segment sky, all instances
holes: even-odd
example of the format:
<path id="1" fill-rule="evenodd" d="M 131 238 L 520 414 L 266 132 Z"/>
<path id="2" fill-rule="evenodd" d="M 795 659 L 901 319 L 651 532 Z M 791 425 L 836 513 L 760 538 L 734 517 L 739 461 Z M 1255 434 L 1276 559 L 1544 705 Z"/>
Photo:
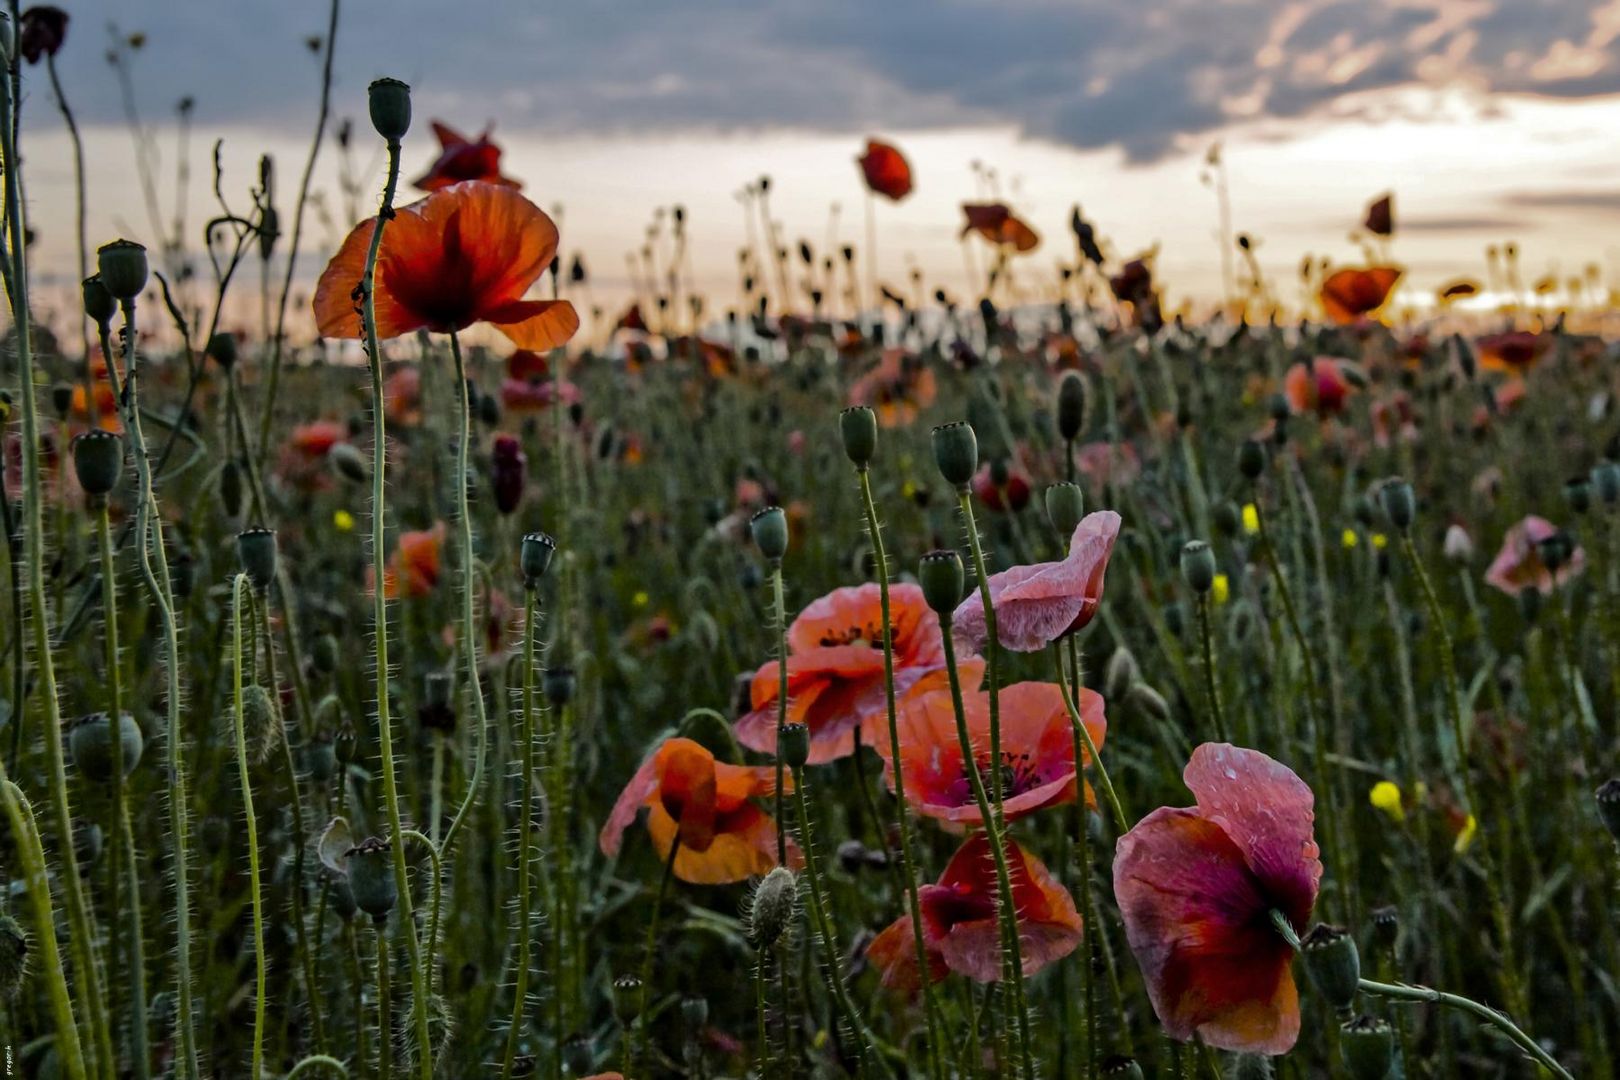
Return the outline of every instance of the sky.
<path id="1" fill-rule="evenodd" d="M 412 83 L 416 120 L 404 150 L 406 178 L 419 174 L 436 153 L 430 118 L 475 134 L 490 126 L 530 198 L 561 216 L 564 256 L 580 251 L 592 273 L 592 302 L 617 307 L 627 294 L 626 253 L 640 249 L 657 208 L 682 205 L 690 224 L 693 275 L 718 307 L 735 302 L 737 253 L 746 236 L 740 189 L 762 175 L 772 176 L 772 212 L 789 244 L 865 243 L 867 201 L 855 162 L 868 135 L 894 141 L 912 161 L 917 189 L 905 202 L 873 207 L 879 279 L 903 287 L 913 266 L 927 285 L 963 295 L 975 265 L 959 245 L 960 203 L 993 194 L 1011 204 L 1044 238 L 1016 270 L 1022 282 L 1044 282 L 1075 255 L 1069 212 L 1078 203 L 1120 259 L 1157 246 L 1159 272 L 1172 297 L 1217 300 L 1224 289 L 1216 194 L 1205 160 L 1218 141 L 1236 229 L 1256 237 L 1262 267 L 1287 298 L 1303 254 L 1358 261 L 1354 231 L 1368 200 L 1394 190 L 1398 231 L 1393 247 L 1416 294 L 1464 273 L 1483 277 L 1486 245 L 1516 242 L 1527 279 L 1574 276 L 1594 262 L 1620 279 L 1620 186 L 1620 0 L 680 0 L 457 0 L 345 0 L 337 33 L 332 123 L 352 117 L 356 133 L 346 156 L 330 134 L 321 149 L 305 249 L 313 273 L 357 215 L 375 207 L 383 157 L 365 119 L 365 85 L 384 74 Z M 218 139 L 226 198 L 242 209 L 263 153 L 275 159 L 278 212 L 288 224 L 316 117 L 321 71 L 310 42 L 327 34 L 328 0 L 62 0 L 72 18 L 57 69 L 87 144 L 90 246 L 120 234 L 150 242 L 155 231 L 135 166 L 135 140 L 110 48 L 120 41 L 139 125 L 150 145 L 164 218 L 181 203 L 176 103 L 192 100 L 184 202 L 193 243 L 214 206 L 211 151 Z M 76 281 L 72 152 L 43 67 L 26 72 L 23 149 L 37 266 L 45 283 Z"/>

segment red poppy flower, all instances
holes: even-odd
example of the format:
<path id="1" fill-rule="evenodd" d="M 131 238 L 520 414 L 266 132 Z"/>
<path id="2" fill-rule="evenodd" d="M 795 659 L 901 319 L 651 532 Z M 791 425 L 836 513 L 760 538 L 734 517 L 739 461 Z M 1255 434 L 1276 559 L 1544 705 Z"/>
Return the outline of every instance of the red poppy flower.
<path id="1" fill-rule="evenodd" d="M 375 303 L 378 337 L 391 338 L 423 329 L 447 334 L 480 322 L 490 323 L 523 349 L 546 350 L 566 344 L 579 327 L 578 316 L 570 302 L 522 299 L 550 264 L 557 251 L 558 232 L 550 217 L 514 190 L 486 183 L 466 182 L 443 188 L 400 210 L 384 232 L 377 266 Z M 327 337 L 360 338 L 364 332 L 353 294 L 362 277 L 369 244 L 376 222 L 375 217 L 355 227 L 321 276 L 313 303 L 320 333 Z"/>
<path id="2" fill-rule="evenodd" d="M 807 724 L 811 738 L 810 763 L 821 763 L 853 753 L 856 728 L 874 717 L 887 718 L 879 586 L 872 583 L 839 589 L 811 603 L 788 629 L 788 720 Z M 896 694 L 903 697 L 923 676 L 943 665 L 943 646 L 937 615 L 927 606 L 920 586 L 899 583 L 890 588 L 890 618 Z M 751 683 L 751 711 L 736 721 L 736 737 L 745 747 L 769 754 L 775 751 L 779 670 L 774 660 L 760 666 Z"/>
<path id="3" fill-rule="evenodd" d="M 1285 394 L 1292 411 L 1297 414 L 1312 412 L 1323 418 L 1337 414 L 1343 410 L 1346 401 L 1353 389 L 1343 372 L 1340 361 L 1330 357 L 1316 357 L 1308 366 L 1300 362 L 1290 366 L 1285 379 Z"/>
<path id="4" fill-rule="evenodd" d="M 1347 325 L 1374 314 L 1384 305 L 1402 273 L 1400 268 L 1379 266 L 1362 269 L 1358 268 L 1342 269 L 1329 276 L 1321 285 L 1320 296 L 1326 318 L 1336 325 Z"/>
<path id="5" fill-rule="evenodd" d="M 304 457 L 311 459 L 322 459 L 337 443 L 347 441 L 347 429 L 343 424 L 329 420 L 319 420 L 294 427 L 288 438 L 288 446 Z"/>
<path id="6" fill-rule="evenodd" d="M 521 499 L 526 479 L 527 459 L 519 439 L 509 434 L 498 434 L 493 441 L 491 452 L 491 464 L 492 486 L 497 510 L 505 516 L 513 513 Z"/>
<path id="7" fill-rule="evenodd" d="M 986 833 L 973 834 L 952 858 L 940 880 L 917 890 L 930 983 L 953 971 L 985 984 L 1001 980 L 1001 938 L 996 906 L 998 891 L 993 859 Z M 1004 847 L 1011 883 L 1025 977 L 1073 952 L 1082 935 L 1082 923 L 1072 898 L 1037 858 L 1009 837 Z M 910 915 L 905 915 L 877 935 L 868 946 L 866 957 L 880 973 L 883 986 L 910 992 L 920 986 Z"/>
<path id="8" fill-rule="evenodd" d="M 1323 869 L 1313 835 L 1314 799 L 1310 788 L 1285 766 L 1259 752 L 1223 744 L 1203 744 L 1195 750 L 1183 774 L 1197 807 L 1157 809 L 1118 841 L 1113 884 L 1130 947 L 1142 971 L 1155 1012 L 1169 1035 L 1185 1041 L 1196 1036 L 1218 1049 L 1273 1055 L 1286 1053 L 1296 1042 L 1300 1024 L 1298 995 L 1291 970 L 1293 951 L 1273 923 L 1273 911 L 1282 913 L 1297 934 L 1306 932 Z"/>
<path id="9" fill-rule="evenodd" d="M 514 351 L 506 360 L 507 376 L 512 379 L 527 380 L 544 379 L 550 377 L 550 363 L 545 355 L 531 350 L 521 349 Z"/>
<path id="10" fill-rule="evenodd" d="M 429 530 L 403 532 L 399 535 L 396 549 L 389 559 L 384 572 L 384 594 L 389 599 L 426 596 L 437 587 L 441 570 L 441 550 L 446 534 L 446 526 L 442 521 Z"/>
<path id="11" fill-rule="evenodd" d="M 1084 627 L 1094 616 L 1101 601 L 1107 565 L 1119 530 L 1121 517 L 1111 510 L 1089 513 L 1076 528 L 1065 560 L 1018 566 L 990 576 L 987 583 L 996 616 L 1000 645 L 1013 651 L 1032 652 Z M 977 589 L 955 611 L 953 621 L 956 642 L 981 652 L 987 638 L 984 609 Z"/>
<path id="12" fill-rule="evenodd" d="M 972 487 L 974 495 L 989 509 L 996 512 L 1003 512 L 1010 508 L 1014 513 L 1021 510 L 1030 502 L 1031 490 L 1028 476 L 1023 469 L 999 464 L 987 463 L 973 476 Z"/>
<path id="13" fill-rule="evenodd" d="M 1046 807 L 1074 802 L 1080 780 L 1075 765 L 1073 731 L 1061 688 L 1052 683 L 1024 682 L 1005 687 L 999 693 L 1004 811 L 1009 822 Z M 935 689 L 909 696 L 898 717 L 905 796 L 919 814 L 959 826 L 978 827 L 982 822 L 962 753 L 949 689 Z M 964 695 L 964 709 L 977 772 L 987 778 L 990 769 L 989 694 L 981 692 Z M 1102 746 L 1107 728 L 1102 697 L 1082 687 L 1079 705 L 1083 721 L 1095 744 Z M 1096 806 L 1089 784 L 1085 787 L 1087 806 Z M 885 762 L 886 775 L 893 787 L 892 763 Z M 887 758 L 887 741 L 877 740 Z"/>
<path id="14" fill-rule="evenodd" d="M 975 232 L 996 247 L 1009 246 L 1020 253 L 1032 252 L 1039 244 L 1039 236 L 1030 226 L 1015 215 L 1004 203 L 965 203 L 962 207 L 966 221 L 961 233 L 963 237 Z"/>
<path id="15" fill-rule="evenodd" d="M 91 368 L 92 381 L 88 389 L 82 381 L 74 384 L 70 400 L 69 417 L 79 425 L 89 426 L 92 415 L 91 404 L 93 400 L 95 426 L 103 430 L 122 433 L 123 428 L 118 412 L 118 401 L 111 383 L 105 359 L 98 357 L 92 361 Z"/>
<path id="16" fill-rule="evenodd" d="M 676 877 L 693 884 L 728 884 L 766 873 L 777 865 L 775 820 L 750 800 L 775 794 L 773 767 L 738 766 L 718 761 L 708 749 L 688 738 L 671 738 L 662 743 L 636 772 L 619 797 L 599 836 L 600 851 L 611 857 L 620 851 L 623 834 L 643 807 L 648 808 L 647 827 L 659 857 L 666 858 L 678 837 L 680 844 L 672 869 Z M 797 853 L 790 851 L 790 862 L 796 862 Z"/>
<path id="17" fill-rule="evenodd" d="M 910 165 L 900 151 L 892 145 L 876 139 L 869 139 L 864 154 L 858 159 L 866 184 L 869 189 L 894 201 L 900 201 L 912 191 L 913 183 Z"/>
<path id="18" fill-rule="evenodd" d="M 1475 346 L 1479 364 L 1484 369 L 1513 374 L 1522 374 L 1535 366 L 1547 354 L 1551 340 L 1540 334 L 1529 331 L 1511 331 L 1477 338 Z"/>
<path id="19" fill-rule="evenodd" d="M 560 389 L 549 380 L 505 378 L 501 386 L 501 397 L 504 409 L 516 413 L 529 413 L 546 410 L 558 397 L 566 405 L 571 405 L 581 400 L 581 393 L 576 384 L 566 380 L 560 381 Z"/>
<path id="20" fill-rule="evenodd" d="M 1583 572 L 1585 567 L 1585 552 L 1578 546 L 1574 547 L 1569 557 L 1559 568 L 1555 576 L 1542 560 L 1539 545 L 1561 531 L 1553 523 L 1539 516 L 1529 515 L 1512 526 L 1505 535 L 1502 546 L 1485 574 L 1485 582 L 1511 596 L 1516 596 L 1528 587 L 1534 587 L 1544 594 Z"/>
<path id="21" fill-rule="evenodd" d="M 875 410 L 881 427 L 892 428 L 909 424 L 934 402 L 937 396 L 937 382 L 932 368 L 919 357 L 902 348 L 884 349 L 877 366 L 863 375 L 852 384 L 848 393 L 848 405 L 870 405 Z"/>
<path id="22" fill-rule="evenodd" d="M 441 146 L 441 152 L 425 174 L 413 182 L 418 189 L 431 192 L 465 181 L 478 181 L 516 189 L 522 186 L 519 181 L 503 176 L 500 171 L 501 149 L 493 143 L 488 129 L 475 140 L 469 139 L 440 121 L 434 121 L 431 126 Z"/>

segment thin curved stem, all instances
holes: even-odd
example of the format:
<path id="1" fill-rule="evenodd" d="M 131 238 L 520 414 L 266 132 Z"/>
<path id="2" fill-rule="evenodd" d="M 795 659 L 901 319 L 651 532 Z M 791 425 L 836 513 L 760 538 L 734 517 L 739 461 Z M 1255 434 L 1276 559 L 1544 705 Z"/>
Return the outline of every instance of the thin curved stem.
<path id="1" fill-rule="evenodd" d="M 323 1054 L 313 1054 L 301 1059 L 287 1074 L 284 1080 L 293 1080 L 307 1070 L 319 1068 L 327 1068 L 345 1078 L 350 1075 L 348 1067 L 339 1059 Z"/>
<path id="2" fill-rule="evenodd" d="M 1218 740 L 1222 742 L 1230 741 L 1224 717 L 1214 660 L 1213 644 L 1209 614 L 1210 599 L 1208 591 L 1201 591 L 1198 596 L 1197 607 L 1206 689 L 1211 717 Z"/>
<path id="3" fill-rule="evenodd" d="M 1573 1080 L 1571 1074 L 1566 1070 L 1533 1039 L 1520 1029 L 1506 1014 L 1466 997 L 1420 986 L 1401 984 L 1388 984 L 1361 978 L 1358 986 L 1362 992 L 1392 1000 L 1430 1003 L 1456 1008 L 1471 1014 L 1502 1032 L 1542 1067 L 1563 1080 Z"/>
<path id="4" fill-rule="evenodd" d="M 1130 830 L 1130 824 L 1095 743 L 1083 722 L 1075 700 L 1066 681 L 1061 655 L 1054 651 L 1054 661 L 1057 666 L 1057 682 L 1063 689 L 1063 697 L 1075 735 L 1081 740 L 1095 770 L 1119 834 L 1123 835 Z M 1076 686 L 1079 682 L 1078 658 L 1072 658 L 1077 666 L 1072 676 Z"/>
<path id="5" fill-rule="evenodd" d="M 674 873 L 674 864 L 680 849 L 680 839 L 678 835 L 671 842 L 670 851 L 665 859 L 645 940 L 639 979 L 637 1013 L 632 1034 L 627 1032 L 628 1044 L 625 1063 L 627 1077 L 636 1075 L 650 1022 L 648 1007 L 654 960 L 664 904 Z"/>

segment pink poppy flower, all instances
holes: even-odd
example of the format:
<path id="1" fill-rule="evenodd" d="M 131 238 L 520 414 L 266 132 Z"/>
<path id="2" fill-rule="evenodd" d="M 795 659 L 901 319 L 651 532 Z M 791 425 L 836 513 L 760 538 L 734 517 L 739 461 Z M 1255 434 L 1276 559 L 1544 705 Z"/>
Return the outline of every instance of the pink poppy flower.
<path id="1" fill-rule="evenodd" d="M 1292 412 L 1299 414 L 1313 411 L 1323 418 L 1340 413 L 1353 389 L 1344 374 L 1339 360 L 1329 357 L 1317 357 L 1312 361 L 1308 371 L 1304 364 L 1294 364 L 1289 367 L 1285 380 L 1285 393 Z"/>
<path id="2" fill-rule="evenodd" d="M 1155 1012 L 1168 1033 L 1181 1041 L 1196 1037 L 1219 1049 L 1274 1055 L 1285 1053 L 1296 1043 L 1300 1026 L 1299 998 L 1292 973 L 1293 950 L 1273 925 L 1273 911 L 1282 913 L 1297 934 L 1305 934 L 1323 870 L 1313 832 L 1315 800 L 1309 787 L 1285 766 L 1259 752 L 1222 743 L 1198 746 L 1184 771 L 1184 780 L 1198 802 L 1194 808 L 1158 808 L 1118 841 L 1114 870 L 1114 888 L 1131 949 L 1142 971 Z"/>
<path id="3" fill-rule="evenodd" d="M 1101 601 L 1107 565 L 1119 530 L 1121 517 L 1113 511 L 1097 511 L 1086 516 L 1076 528 L 1065 560 L 1014 567 L 989 577 L 988 586 L 997 621 L 1000 645 L 1013 651 L 1034 652 L 1090 623 Z M 976 589 L 954 612 L 953 625 L 957 642 L 981 652 L 988 638 L 982 601 Z"/>
<path id="4" fill-rule="evenodd" d="M 1540 516 L 1529 515 L 1511 527 L 1505 535 L 1502 547 L 1485 574 L 1485 582 L 1511 596 L 1517 596 L 1527 587 L 1533 586 L 1545 594 L 1583 572 L 1585 567 L 1585 552 L 1576 545 L 1567 561 L 1553 574 L 1542 560 L 1538 545 L 1560 532 L 1559 528 Z"/>

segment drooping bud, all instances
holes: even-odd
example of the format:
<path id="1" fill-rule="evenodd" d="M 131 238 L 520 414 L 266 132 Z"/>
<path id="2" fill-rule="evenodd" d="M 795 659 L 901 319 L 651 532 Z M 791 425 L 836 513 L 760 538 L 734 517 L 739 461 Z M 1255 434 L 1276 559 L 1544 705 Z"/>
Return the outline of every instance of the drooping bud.
<path id="1" fill-rule="evenodd" d="M 788 526 L 785 512 L 779 506 L 769 506 L 755 513 L 750 520 L 751 533 L 762 554 L 773 564 L 780 563 L 785 554 L 789 544 Z"/>
<path id="2" fill-rule="evenodd" d="M 773 947 L 791 925 L 794 919 L 797 902 L 797 881 L 792 871 L 779 866 L 770 871 L 760 882 L 753 895 L 748 919 L 750 936 L 757 949 L 764 950 Z"/>
<path id="3" fill-rule="evenodd" d="M 330 468 L 342 478 L 356 484 L 363 484 L 369 479 L 370 471 L 365 457 L 359 448 L 348 442 L 342 441 L 333 444 L 327 454 L 327 461 Z"/>
<path id="4" fill-rule="evenodd" d="M 540 579 L 545 575 L 556 549 L 556 541 L 544 532 L 534 532 L 525 535 L 522 539 L 520 553 L 520 565 L 525 581 L 525 587 L 530 590 L 538 588 Z"/>
<path id="5" fill-rule="evenodd" d="M 1404 533 L 1410 529 L 1416 513 L 1415 495 L 1410 484 L 1403 479 L 1391 478 L 1379 486 L 1379 499 L 1384 512 L 1394 527 Z"/>
<path id="6" fill-rule="evenodd" d="M 803 768 L 807 762 L 810 749 L 810 739 L 808 727 L 805 723 L 789 722 L 782 727 L 779 739 L 779 750 L 783 761 L 790 769 L 797 770 Z"/>
<path id="7" fill-rule="evenodd" d="M 954 550 L 940 549 L 925 554 L 919 562 L 918 579 L 929 607 L 944 619 L 948 619 L 962 599 L 965 571 L 960 554 Z"/>
<path id="8" fill-rule="evenodd" d="M 1070 370 L 1065 372 L 1059 384 L 1056 406 L 1056 417 L 1059 434 L 1067 442 L 1073 442 L 1083 430 L 1085 425 L 1087 402 L 1087 389 L 1084 376 L 1078 371 Z"/>
<path id="9" fill-rule="evenodd" d="M 1360 964 L 1359 953 L 1353 936 L 1344 929 L 1318 923 L 1301 942 L 1301 952 L 1313 984 L 1332 1007 L 1346 1012 L 1353 1005 L 1360 978 Z"/>
<path id="10" fill-rule="evenodd" d="M 121 239 L 98 248 L 98 275 L 103 285 L 113 298 L 121 302 L 130 303 L 135 301 L 147 283 L 149 270 L 145 246 L 135 242 Z"/>
<path id="11" fill-rule="evenodd" d="M 228 372 L 234 368 L 239 356 L 237 339 L 234 334 L 227 332 L 217 332 L 209 338 L 205 351 L 207 356 L 212 359 L 223 369 Z"/>
<path id="12" fill-rule="evenodd" d="M 382 922 L 394 908 L 398 898 L 397 885 L 393 868 L 391 843 L 379 837 L 370 837 L 346 852 L 345 859 L 350 887 L 356 906 L 377 921 Z"/>
<path id="13" fill-rule="evenodd" d="M 858 470 L 865 470 L 874 456 L 877 442 L 877 423 L 875 411 L 868 406 L 858 405 L 844 409 L 840 414 L 840 432 L 846 456 Z"/>
<path id="14" fill-rule="evenodd" d="M 1194 591 L 1200 594 L 1206 594 L 1212 588 L 1217 569 L 1215 555 L 1208 543 L 1202 540 L 1191 540 L 1183 546 L 1180 557 L 1180 567 L 1183 578 Z"/>
<path id="15" fill-rule="evenodd" d="M 412 117 L 410 87 L 402 81 L 391 78 L 381 78 L 372 82 L 368 89 L 368 108 L 373 127 L 381 137 L 390 142 L 399 142 L 409 130 Z"/>
<path id="16" fill-rule="evenodd" d="M 977 471 L 979 460 L 977 439 L 973 426 L 964 420 L 932 428 L 932 445 L 936 464 L 945 480 L 959 490 L 965 490 Z"/>
<path id="17" fill-rule="evenodd" d="M 115 488 L 121 476 L 124 459 L 124 444 L 121 434 L 100 429 L 92 429 L 76 437 L 71 444 L 75 473 L 81 488 L 92 498 L 103 498 Z"/>
<path id="18" fill-rule="evenodd" d="M 1453 524 L 1447 528 L 1443 541 L 1443 554 L 1446 559 L 1456 565 L 1465 565 L 1472 560 L 1474 553 L 1474 545 L 1466 530 L 1461 525 Z"/>
<path id="19" fill-rule="evenodd" d="M 1071 482 L 1060 482 L 1049 486 L 1045 493 L 1045 501 L 1048 517 L 1059 536 L 1066 540 L 1072 536 L 1084 514 L 1084 494 L 1079 486 Z"/>
<path id="20" fill-rule="evenodd" d="M 1394 1058 L 1394 1039 L 1392 1029 L 1386 1021 L 1372 1016 L 1364 1015 L 1344 1023 L 1340 1029 L 1340 1046 L 1342 1058 L 1352 1080 L 1384 1080 L 1389 1075 Z"/>
<path id="21" fill-rule="evenodd" d="M 84 716 L 73 722 L 68 731 L 69 748 L 74 766 L 89 781 L 100 784 L 112 780 L 115 755 L 120 759 L 123 776 L 128 777 L 139 764 L 144 748 L 144 739 L 139 725 L 129 713 L 121 714 L 117 727 L 118 751 L 114 750 L 114 734 L 112 721 L 107 713 L 102 712 Z"/>

